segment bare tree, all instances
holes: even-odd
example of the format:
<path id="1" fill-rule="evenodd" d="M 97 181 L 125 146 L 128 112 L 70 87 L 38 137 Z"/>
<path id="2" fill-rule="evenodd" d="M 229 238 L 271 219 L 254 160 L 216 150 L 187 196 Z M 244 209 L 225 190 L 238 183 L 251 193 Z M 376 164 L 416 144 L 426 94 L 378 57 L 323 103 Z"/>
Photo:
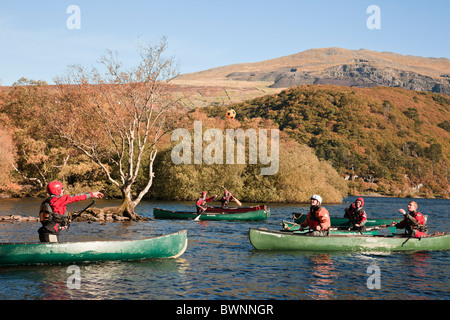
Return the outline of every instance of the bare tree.
<path id="1" fill-rule="evenodd" d="M 123 203 L 119 206 L 108 210 L 126 216 L 134 220 L 142 219 L 133 211 L 152 185 L 154 174 L 153 165 L 157 152 L 157 143 L 167 131 L 167 115 L 173 111 L 178 101 L 167 83 L 178 75 L 177 68 L 172 57 L 166 58 L 167 41 L 164 37 L 157 45 L 139 46 L 138 50 L 140 61 L 138 66 L 123 71 L 116 53 L 109 51 L 99 61 L 102 71 L 94 67 L 89 69 L 79 66 L 71 66 L 66 76 L 55 79 L 59 89 L 55 103 L 47 107 L 45 116 L 60 136 L 85 154 L 102 168 L 110 182 L 119 188 L 123 197 Z M 148 161 L 148 180 L 142 190 L 132 190 L 143 167 L 143 163 Z"/>

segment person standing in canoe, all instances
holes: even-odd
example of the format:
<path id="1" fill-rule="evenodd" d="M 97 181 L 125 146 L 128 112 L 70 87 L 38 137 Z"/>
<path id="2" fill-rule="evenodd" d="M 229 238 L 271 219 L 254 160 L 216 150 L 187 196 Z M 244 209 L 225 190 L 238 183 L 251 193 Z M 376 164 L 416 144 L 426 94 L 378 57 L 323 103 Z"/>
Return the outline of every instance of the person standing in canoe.
<path id="1" fill-rule="evenodd" d="M 99 192 L 90 192 L 74 195 L 63 195 L 64 190 L 62 182 L 56 181 L 52 181 L 47 186 L 47 191 L 50 196 L 41 203 L 39 216 L 42 226 L 38 230 L 40 242 L 58 242 L 58 236 L 60 232 L 66 228 L 69 221 L 69 217 L 66 213 L 66 205 L 74 202 L 86 200 L 90 198 L 102 198 L 103 194 Z"/>
<path id="2" fill-rule="evenodd" d="M 197 214 L 199 215 L 206 211 L 207 207 L 207 202 L 210 202 L 214 200 L 217 196 L 217 195 L 212 196 L 214 197 L 206 198 L 207 193 L 206 191 L 202 191 L 201 193 L 201 197 L 196 200 L 196 206 Z"/>
<path id="3" fill-rule="evenodd" d="M 408 235 L 416 238 L 427 237 L 426 232 L 427 230 L 425 217 L 421 213 L 417 211 L 419 205 L 414 201 L 410 201 L 407 207 L 409 212 L 408 213 L 403 209 L 398 209 L 404 216 L 404 218 L 400 223 L 392 222 L 391 226 L 396 226 L 397 229 L 405 229 L 408 233 Z"/>
<path id="4" fill-rule="evenodd" d="M 366 228 L 365 224 L 367 220 L 367 216 L 366 212 L 363 208 L 364 204 L 364 199 L 361 197 L 356 199 L 354 203 L 352 204 L 347 208 L 345 208 L 345 212 L 344 217 L 345 218 L 349 219 L 350 223 L 353 227 L 352 228 L 353 230 L 357 230 L 360 232 L 364 232 Z"/>
<path id="5" fill-rule="evenodd" d="M 322 202 L 322 198 L 318 195 L 312 195 L 310 199 L 311 203 L 310 209 L 307 216 L 306 220 L 300 224 L 300 230 L 303 231 L 305 227 L 309 227 L 312 232 L 308 235 L 315 236 L 328 236 L 331 223 L 329 213 L 327 209 L 321 206 Z"/>

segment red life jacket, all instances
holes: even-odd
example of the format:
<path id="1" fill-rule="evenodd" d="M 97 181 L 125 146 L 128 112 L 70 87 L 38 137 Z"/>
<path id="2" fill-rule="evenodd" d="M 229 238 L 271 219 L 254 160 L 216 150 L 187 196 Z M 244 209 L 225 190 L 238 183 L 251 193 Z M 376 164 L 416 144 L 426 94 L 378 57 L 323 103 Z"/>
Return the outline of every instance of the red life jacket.
<path id="1" fill-rule="evenodd" d="M 207 202 L 211 202 L 214 198 L 214 197 L 205 198 L 205 199 L 201 197 L 196 200 L 196 206 L 199 207 L 206 208 L 207 206 Z"/>
<path id="2" fill-rule="evenodd" d="M 309 228 L 315 230 L 318 225 L 320 224 L 320 220 L 316 217 L 316 212 L 321 208 L 319 207 L 312 207 L 311 205 L 310 212 L 311 212 L 309 220 Z"/>
<path id="3" fill-rule="evenodd" d="M 223 196 L 220 201 L 221 201 L 222 205 L 222 208 L 224 208 L 228 207 L 229 202 L 233 200 L 233 198 L 230 194 L 230 196 Z"/>
<path id="4" fill-rule="evenodd" d="M 204 201 L 207 199 L 199 198 L 196 201 L 196 206 L 199 207 L 206 207 L 206 203 L 208 202 Z"/>
<path id="5" fill-rule="evenodd" d="M 356 209 L 350 213 L 349 214 L 349 220 L 350 220 L 352 224 L 361 224 L 365 221 L 367 220 L 367 215 L 364 209 L 360 208 L 357 211 Z"/>
<path id="6" fill-rule="evenodd" d="M 423 232 L 427 231 L 426 222 L 425 218 L 420 212 L 416 211 L 408 213 L 413 219 L 417 221 L 417 224 L 414 223 L 406 217 L 397 225 L 397 228 L 404 228 L 407 230 L 414 230 L 416 229 Z"/>
<path id="7" fill-rule="evenodd" d="M 331 223 L 328 211 L 326 208 L 319 206 L 320 207 L 315 207 L 311 206 L 309 211 L 308 213 L 307 220 L 300 224 L 304 227 L 308 226 L 311 230 L 316 230 L 319 225 L 320 225 L 322 231 L 325 231 L 330 229 Z"/>

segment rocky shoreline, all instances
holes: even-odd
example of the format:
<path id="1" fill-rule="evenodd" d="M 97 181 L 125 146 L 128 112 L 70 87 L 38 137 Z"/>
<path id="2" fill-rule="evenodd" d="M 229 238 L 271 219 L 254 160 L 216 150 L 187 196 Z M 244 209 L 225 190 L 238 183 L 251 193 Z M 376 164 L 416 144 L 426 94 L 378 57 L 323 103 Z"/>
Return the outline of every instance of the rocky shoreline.
<path id="1" fill-rule="evenodd" d="M 115 214 L 101 214 L 95 215 L 87 213 L 83 213 L 80 217 L 77 217 L 76 221 L 79 222 L 125 222 L 130 221 L 130 218 Z M 4 215 L 0 217 L 0 222 L 8 223 L 21 222 L 39 222 L 39 217 L 30 216 L 14 215 Z M 147 221 L 152 219 L 146 218 Z"/>
<path id="2" fill-rule="evenodd" d="M 30 216 L 12 215 L 6 215 L 8 216 L 2 215 L 4 216 L 0 216 L 0 222 L 39 222 L 39 218 L 37 217 Z"/>

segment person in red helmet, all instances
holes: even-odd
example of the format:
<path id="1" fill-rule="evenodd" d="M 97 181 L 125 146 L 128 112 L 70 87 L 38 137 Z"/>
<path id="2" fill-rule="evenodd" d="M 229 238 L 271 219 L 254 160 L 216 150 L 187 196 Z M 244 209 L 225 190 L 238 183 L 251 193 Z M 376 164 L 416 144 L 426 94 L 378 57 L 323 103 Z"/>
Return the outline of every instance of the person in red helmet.
<path id="1" fill-rule="evenodd" d="M 231 193 L 226 190 L 224 191 L 224 195 L 220 200 L 222 204 L 221 206 L 223 209 L 228 208 L 229 202 L 234 200 L 234 199 Z"/>
<path id="2" fill-rule="evenodd" d="M 365 225 L 367 220 L 367 214 L 365 210 L 363 209 L 364 205 L 364 199 L 361 197 L 356 199 L 354 203 L 353 203 L 347 208 L 345 210 L 344 218 L 350 219 L 349 220 L 353 230 L 357 230 L 360 232 L 364 232 L 366 229 Z"/>
<path id="3" fill-rule="evenodd" d="M 201 214 L 206 211 L 207 207 L 207 202 L 210 202 L 214 200 L 217 196 L 217 195 L 212 196 L 214 197 L 206 198 L 207 193 L 206 191 L 202 191 L 201 193 L 201 197 L 196 200 L 196 206 L 197 214 Z"/>
<path id="4" fill-rule="evenodd" d="M 91 198 L 102 198 L 103 194 L 99 192 L 90 192 L 74 195 L 63 195 L 64 190 L 63 185 L 60 181 L 52 181 L 47 186 L 47 191 L 50 196 L 41 203 L 39 215 L 40 221 L 42 225 L 38 230 L 40 242 L 58 242 L 58 236 L 61 230 L 66 228 L 68 221 L 68 216 L 66 213 L 66 205 L 74 202 L 81 201 Z"/>
<path id="5" fill-rule="evenodd" d="M 410 201 L 407 207 L 409 212 L 407 213 L 403 208 L 398 210 L 404 215 L 404 219 L 398 223 L 394 222 L 390 225 L 396 226 L 397 229 L 405 229 L 410 237 L 420 238 L 428 236 L 426 233 L 427 229 L 426 224 L 426 220 L 422 213 L 418 212 L 418 204 L 414 201 Z"/>

